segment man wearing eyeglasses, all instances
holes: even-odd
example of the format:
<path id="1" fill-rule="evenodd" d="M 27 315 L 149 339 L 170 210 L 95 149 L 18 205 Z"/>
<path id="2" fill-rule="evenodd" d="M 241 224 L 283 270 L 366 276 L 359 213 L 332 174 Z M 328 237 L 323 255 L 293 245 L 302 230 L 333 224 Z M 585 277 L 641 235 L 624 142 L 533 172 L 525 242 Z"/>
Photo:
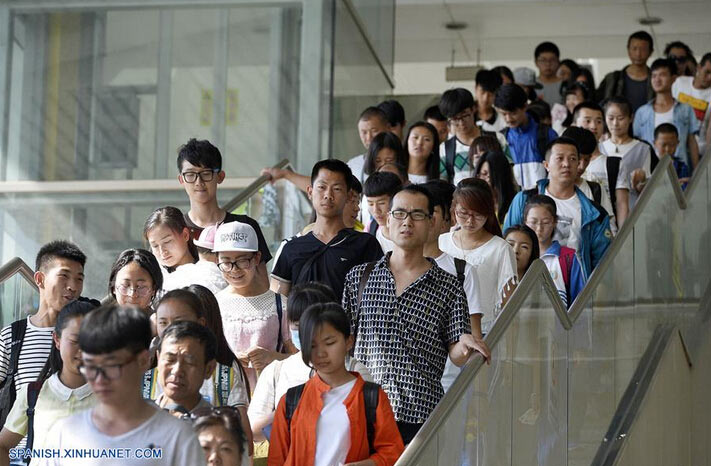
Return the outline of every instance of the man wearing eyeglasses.
<path id="1" fill-rule="evenodd" d="M 140 465 L 205 465 L 205 459 L 196 436 L 189 424 L 175 418 L 142 397 L 141 382 L 144 373 L 150 366 L 149 344 L 151 339 L 151 329 L 148 317 L 138 309 L 109 304 L 91 312 L 83 320 L 79 336 L 79 345 L 82 352 L 80 370 L 89 384 L 97 400 L 95 407 L 59 421 L 52 427 L 43 446 L 46 450 L 57 452 L 45 458 L 34 458 L 39 465 L 85 465 L 120 466 L 140 458 Z"/>
<path id="2" fill-rule="evenodd" d="M 466 298 L 461 284 L 456 277 L 441 269 L 433 259 L 424 257 L 423 253 L 433 222 L 434 203 L 428 189 L 418 185 L 408 185 L 393 197 L 387 224 L 394 246 L 394 250 L 376 262 L 355 267 L 347 274 L 342 303 L 351 320 L 355 340 L 355 357 L 366 365 L 376 381 L 386 392 L 391 403 L 404 443 L 409 443 L 419 430 L 443 395 L 441 380 L 448 354 L 456 366 L 462 366 L 474 351 L 479 351 L 488 359 L 489 351 L 471 335 Z"/>
<path id="3" fill-rule="evenodd" d="M 204 228 L 221 223 L 226 223 L 235 221 L 248 224 L 253 227 L 257 234 L 261 260 L 257 270 L 261 283 L 269 285 L 266 264 L 272 257 L 258 222 L 246 215 L 234 214 L 219 207 L 217 200 L 217 186 L 223 182 L 226 175 L 222 168 L 222 158 L 219 149 L 206 140 L 197 140 L 193 138 L 184 145 L 180 147 L 177 159 L 177 167 L 179 171 L 178 180 L 185 190 L 189 198 L 190 208 L 184 216 L 186 224 L 191 231 L 191 235 L 194 240 L 199 239 L 200 234 Z"/>

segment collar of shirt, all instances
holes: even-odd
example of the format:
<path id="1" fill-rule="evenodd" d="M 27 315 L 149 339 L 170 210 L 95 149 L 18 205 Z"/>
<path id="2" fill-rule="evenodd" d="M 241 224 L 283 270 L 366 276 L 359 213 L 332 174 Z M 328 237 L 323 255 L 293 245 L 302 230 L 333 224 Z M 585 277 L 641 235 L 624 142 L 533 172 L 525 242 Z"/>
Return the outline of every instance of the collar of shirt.
<path id="1" fill-rule="evenodd" d="M 320 398 L 323 393 L 330 391 L 333 388 L 320 378 L 320 376 L 316 373 L 313 377 L 310 378 L 310 382 L 314 390 L 316 391 Z M 355 372 L 348 372 L 352 375 L 356 377 L 356 383 L 354 387 L 360 386 L 364 383 L 359 373 Z M 344 404 L 348 404 L 349 399 L 359 392 L 356 390 L 352 390 L 352 394 L 351 392 L 344 402 Z"/>
<path id="2" fill-rule="evenodd" d="M 405 288 L 400 296 L 404 295 L 407 291 L 416 286 L 423 281 L 428 280 L 433 273 L 433 270 L 438 267 L 434 259 L 427 257 L 425 258 L 430 262 L 431 266 L 429 269 Z M 394 285 L 395 280 L 389 263 L 392 252 L 392 250 L 383 256 L 376 264 L 374 268 L 378 270 L 386 269 L 391 279 L 391 283 Z"/>
<path id="3" fill-rule="evenodd" d="M 77 400 L 81 400 L 92 394 L 89 384 L 87 383 L 75 389 L 68 388 L 60 381 L 58 373 L 54 373 L 47 381 L 57 398 L 63 401 L 68 401 L 73 395 Z"/>

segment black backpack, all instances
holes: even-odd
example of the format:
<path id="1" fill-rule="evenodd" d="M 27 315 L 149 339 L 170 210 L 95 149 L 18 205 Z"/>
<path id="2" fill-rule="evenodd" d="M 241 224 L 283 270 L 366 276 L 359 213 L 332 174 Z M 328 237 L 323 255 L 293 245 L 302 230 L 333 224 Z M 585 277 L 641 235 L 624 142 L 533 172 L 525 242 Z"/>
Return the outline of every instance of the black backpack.
<path id="1" fill-rule="evenodd" d="M 4 425 L 7 417 L 16 399 L 16 388 L 15 379 L 18 369 L 18 365 L 20 353 L 27 326 L 27 318 L 13 322 L 11 325 L 11 335 L 9 348 L 10 355 L 6 378 L 0 385 L 0 425 Z"/>
<path id="2" fill-rule="evenodd" d="M 374 444 L 376 413 L 379 400 L 379 385 L 375 383 L 364 381 L 363 392 L 367 425 L 367 437 L 369 446 L 370 454 L 375 453 Z M 298 406 L 305 384 L 293 387 L 287 390 L 285 397 L 285 418 L 287 422 L 287 428 L 289 432 L 292 417 Z"/>
<path id="3" fill-rule="evenodd" d="M 454 169 L 454 161 L 456 154 L 456 136 L 454 136 L 446 140 L 444 144 L 445 148 L 445 166 L 447 177 L 449 183 L 453 184 L 455 167 Z M 494 132 L 484 130 L 480 130 L 480 136 L 491 136 L 496 137 L 496 133 Z"/>

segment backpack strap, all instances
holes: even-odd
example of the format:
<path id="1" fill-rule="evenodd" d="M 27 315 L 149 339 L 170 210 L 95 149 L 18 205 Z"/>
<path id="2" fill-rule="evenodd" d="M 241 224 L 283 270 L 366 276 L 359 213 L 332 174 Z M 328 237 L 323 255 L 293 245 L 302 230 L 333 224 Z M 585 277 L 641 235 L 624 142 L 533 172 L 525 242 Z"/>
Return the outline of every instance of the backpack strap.
<path id="1" fill-rule="evenodd" d="M 362 297 L 369 277 L 373 269 L 376 264 L 376 261 L 367 263 L 362 274 L 359 282 L 357 294 L 356 299 L 356 305 L 355 314 L 359 316 Z M 354 341 L 356 341 L 358 328 L 358 319 L 355 319 L 356 324 L 353 329 L 353 335 Z M 355 345 L 351 352 L 352 355 L 354 353 Z"/>
<path id="2" fill-rule="evenodd" d="M 277 352 L 281 352 L 283 348 L 282 327 L 283 310 L 282 306 L 282 302 L 280 293 L 275 293 L 276 309 L 279 324 L 278 327 L 278 335 L 276 349 Z"/>
<path id="3" fill-rule="evenodd" d="M 374 443 L 375 431 L 375 426 L 377 414 L 377 408 L 379 401 L 379 396 L 380 388 L 378 384 L 366 381 L 363 387 L 363 391 L 367 428 L 367 438 L 370 451 L 370 455 L 375 453 Z"/>
<path id="4" fill-rule="evenodd" d="M 466 261 L 462 259 L 458 258 L 454 258 L 455 270 L 456 270 L 457 278 L 459 282 L 462 286 L 464 285 L 465 277 L 465 273 Z"/>
<path id="5" fill-rule="evenodd" d="M 600 184 L 596 182 L 588 181 L 588 184 L 590 187 L 593 198 L 593 199 L 596 203 L 601 204 L 602 196 L 601 188 Z"/>
<path id="6" fill-rule="evenodd" d="M 608 156 L 606 160 L 606 164 L 608 180 L 608 185 L 610 189 L 610 195 L 614 214 L 617 215 L 616 210 L 616 189 L 619 172 L 620 164 L 622 159 L 618 157 L 610 157 Z"/>
<path id="7" fill-rule="evenodd" d="M 372 219 L 368 227 L 368 233 L 374 236 L 375 236 L 379 226 L 376 220 L 374 219 Z"/>
<path id="8" fill-rule="evenodd" d="M 217 372 L 215 380 L 215 395 L 214 406 L 229 406 L 229 396 L 233 383 L 233 379 L 231 376 L 233 372 L 231 366 L 217 363 Z"/>
<path id="9" fill-rule="evenodd" d="M 35 407 L 38 399 L 39 393 L 43 385 L 43 381 L 38 380 L 28 384 L 27 399 L 28 407 L 26 411 L 28 424 L 26 439 L 26 449 L 31 450 L 33 445 L 34 437 L 34 419 Z"/>
<path id="10" fill-rule="evenodd" d="M 287 422 L 287 430 L 290 434 L 290 430 L 291 420 L 293 415 L 297 408 L 305 386 L 305 384 L 302 384 L 288 389 L 285 396 L 285 418 Z"/>
<path id="11" fill-rule="evenodd" d="M 156 368 L 152 368 L 144 372 L 142 379 L 142 395 L 145 400 L 152 400 L 153 390 L 155 380 L 155 376 Z"/>
<path id="12" fill-rule="evenodd" d="M 573 262 L 575 254 L 575 250 L 567 247 L 561 247 L 560 255 L 558 257 L 562 275 L 566 290 L 566 294 L 569 300 L 570 294 L 570 278 L 572 267 Z M 569 306 L 572 303 L 568 303 Z"/>
<path id="13" fill-rule="evenodd" d="M 27 318 L 12 322 L 11 327 L 11 331 L 10 342 L 8 346 L 10 353 L 10 357 L 8 363 L 6 377 L 0 385 L 0 424 L 4 424 L 7 417 L 16 398 L 16 387 L 15 380 L 18 369 L 19 358 L 27 326 Z"/>
<path id="14" fill-rule="evenodd" d="M 453 183 L 454 177 L 454 161 L 456 154 L 456 135 L 445 141 L 445 166 L 447 175 L 447 179 L 449 183 Z"/>

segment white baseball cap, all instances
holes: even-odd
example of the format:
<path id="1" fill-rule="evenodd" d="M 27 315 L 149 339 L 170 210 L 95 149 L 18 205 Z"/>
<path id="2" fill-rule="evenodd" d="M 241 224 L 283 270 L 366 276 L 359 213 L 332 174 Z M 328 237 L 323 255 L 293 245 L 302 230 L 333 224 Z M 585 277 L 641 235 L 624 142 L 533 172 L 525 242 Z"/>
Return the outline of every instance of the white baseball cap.
<path id="1" fill-rule="evenodd" d="M 258 251 L 258 242 L 256 233 L 253 227 L 247 224 L 236 221 L 222 224 L 218 227 L 215 234 L 213 252 L 228 252 L 232 251 L 239 252 L 254 252 Z"/>

